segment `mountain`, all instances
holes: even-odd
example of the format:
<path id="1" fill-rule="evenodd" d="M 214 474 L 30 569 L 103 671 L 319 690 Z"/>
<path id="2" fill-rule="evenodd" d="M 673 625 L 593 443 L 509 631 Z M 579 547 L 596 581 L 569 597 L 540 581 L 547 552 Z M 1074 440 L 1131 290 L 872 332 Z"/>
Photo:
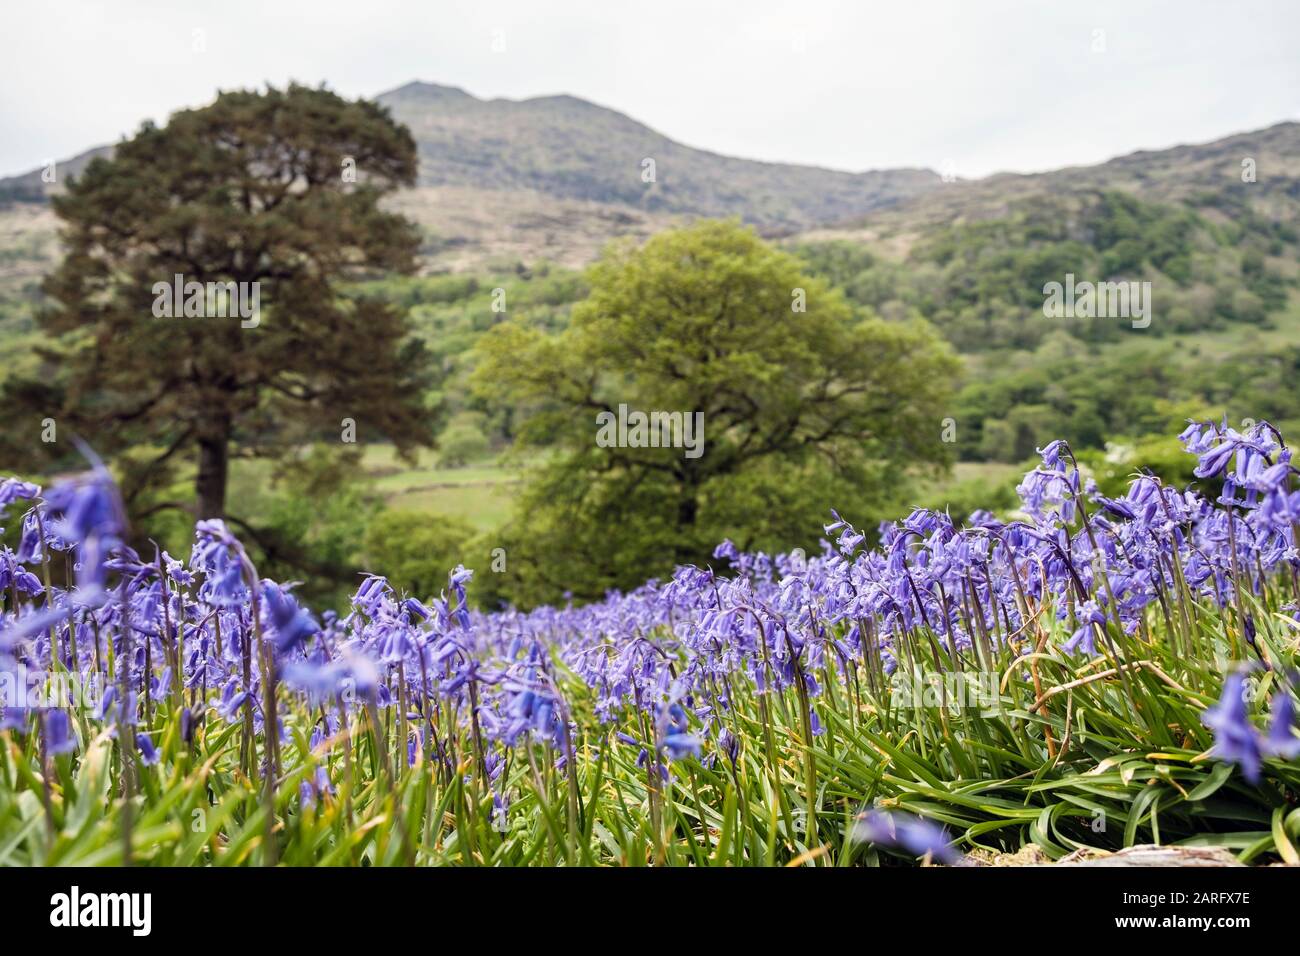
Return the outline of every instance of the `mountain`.
<path id="1" fill-rule="evenodd" d="M 53 182 L 46 182 L 45 168 L 34 169 L 24 174 L 0 179 L 0 204 L 16 202 L 44 202 L 50 194 L 61 190 L 68 177 L 77 177 L 92 160 L 100 156 L 111 157 L 114 149 L 110 145 L 90 149 L 70 159 L 55 163 Z"/>
<path id="2" fill-rule="evenodd" d="M 941 179 L 929 170 L 906 169 L 853 173 L 812 167 L 737 159 L 685 146 L 618 112 L 571 96 L 481 100 L 457 88 L 414 81 L 375 98 L 411 130 L 419 148 L 419 187 L 448 187 L 499 192 L 534 192 L 558 201 L 585 201 L 649 213 L 712 217 L 737 216 L 768 231 L 799 229 L 861 215 L 933 188 Z M 44 184 L 39 170 L 0 180 L 0 199 L 35 201 L 59 186 Z M 111 152 L 111 147 L 100 147 L 59 165 L 59 179 L 78 174 L 91 158 Z M 653 176 L 645 172 L 652 161 Z"/>
<path id="3" fill-rule="evenodd" d="M 1231 210 L 1246 207 L 1272 219 L 1300 226 L 1300 123 L 1284 122 L 1259 130 L 1232 135 L 1207 143 L 1181 145 L 1161 150 L 1142 150 L 1092 166 L 1065 168 L 1037 174 L 999 174 L 976 180 L 948 183 L 887 209 L 878 210 L 816 234 L 865 241 L 882 241 L 904 250 L 918 237 L 942 226 L 1005 218 L 1032 201 L 1078 195 L 1091 191 L 1116 190 L 1140 197 L 1143 201 L 1168 204 L 1190 203 L 1203 207 L 1221 207 L 1220 218 L 1228 218 Z M 1242 177 L 1244 160 L 1254 161 L 1254 180 L 1246 183 Z"/>
<path id="4" fill-rule="evenodd" d="M 685 146 L 618 112 L 571 96 L 483 100 L 454 87 L 414 82 L 376 97 L 415 135 L 419 155 L 418 186 L 392 199 L 392 205 L 419 223 L 425 231 L 424 259 L 430 268 L 457 270 L 484 268 L 506 261 L 547 259 L 570 267 L 588 263 L 611 238 L 624 235 L 642 239 L 680 218 L 738 216 L 769 235 L 789 233 L 866 214 L 935 188 L 942 180 L 932 172 L 916 169 L 857 173 L 733 158 Z M 105 145 L 58 164 L 55 183 L 43 182 L 41 169 L 0 180 L 0 236 L 15 234 L 26 251 L 45 250 L 56 226 L 52 216 L 29 209 L 13 214 L 14 207 L 40 205 L 96 156 L 112 154 Z M 29 276 L 49 266 L 43 255 L 9 262 L 0 251 L 0 281 L 16 267 Z M 653 160 L 653 182 L 642 181 L 648 160 Z"/>
<path id="5" fill-rule="evenodd" d="M 908 169 L 851 173 L 820 168 L 737 159 L 685 146 L 620 113 L 571 96 L 482 100 L 455 88 L 415 82 L 376 98 L 411 130 L 419 146 L 421 186 L 534 191 L 562 200 L 582 200 L 652 212 L 711 217 L 738 216 L 769 231 L 799 229 L 862 215 L 934 188 L 942 181 L 930 170 Z M 645 182 L 649 161 L 653 161 L 653 182 Z"/>
<path id="6" fill-rule="evenodd" d="M 642 239 L 676 222 L 696 217 L 739 216 L 769 236 L 848 239 L 901 259 L 916 242 L 949 225 L 1001 218 L 1036 202 L 1090 190 L 1120 190 L 1157 202 L 1185 202 L 1197 197 L 1207 216 L 1233 217 L 1245 203 L 1256 214 L 1294 221 L 1300 198 L 1300 124 L 1286 123 L 1204 144 L 1135 153 L 1102 164 L 1033 175 L 1004 174 L 973 181 L 944 182 L 930 171 L 916 169 L 852 172 L 738 159 L 687 147 L 614 110 L 570 96 L 485 100 L 453 87 L 416 81 L 376 97 L 415 135 L 420 159 L 417 185 L 389 201 L 419 224 L 424 236 L 422 259 L 426 271 L 480 271 L 545 260 L 573 268 L 589 263 L 610 239 L 622 236 Z M 0 325 L 13 328 L 12 303 L 20 288 L 28 291 L 57 255 L 57 223 L 44 199 L 95 157 L 112 151 L 99 146 L 59 165 L 56 184 L 43 183 L 40 170 L 0 180 Z M 1247 156 L 1256 159 L 1259 179 L 1243 192 L 1239 162 Z M 653 160 L 654 182 L 642 181 L 647 160 Z"/>

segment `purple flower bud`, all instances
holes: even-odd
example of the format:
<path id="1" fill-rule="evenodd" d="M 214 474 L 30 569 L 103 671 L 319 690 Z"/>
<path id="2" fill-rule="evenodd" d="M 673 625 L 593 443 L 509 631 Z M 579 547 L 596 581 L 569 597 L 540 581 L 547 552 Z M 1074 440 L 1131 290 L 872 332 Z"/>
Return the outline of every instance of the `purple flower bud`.
<path id="1" fill-rule="evenodd" d="M 1300 736 L 1296 736 L 1294 703 L 1287 688 L 1280 688 L 1274 695 L 1270 703 L 1271 711 L 1271 718 L 1268 735 L 1263 747 L 1267 753 L 1285 760 L 1293 759 L 1300 754 Z"/>
<path id="2" fill-rule="evenodd" d="M 1204 711 L 1202 717 L 1202 722 L 1214 732 L 1215 742 L 1210 755 L 1225 761 L 1238 764 L 1247 780 L 1252 783 L 1260 781 L 1261 755 L 1257 729 L 1249 722 L 1245 698 L 1244 676 L 1240 672 L 1230 674 L 1225 681 L 1221 697 L 1217 705 Z"/>
<path id="3" fill-rule="evenodd" d="M 160 758 L 157 751 L 148 735 L 140 732 L 136 737 L 136 743 L 139 750 L 141 763 L 146 766 L 151 766 L 157 764 Z"/>
<path id="4" fill-rule="evenodd" d="M 75 742 L 70 732 L 70 725 L 67 713 L 60 709 L 52 709 L 44 712 L 42 722 L 42 729 L 46 751 L 50 756 L 71 752 L 75 747 Z"/>
<path id="5" fill-rule="evenodd" d="M 905 813 L 871 810 L 859 818 L 852 831 L 853 839 L 903 850 L 915 856 L 929 855 L 935 861 L 947 864 L 957 863 L 960 858 L 943 830 L 923 819 Z"/>

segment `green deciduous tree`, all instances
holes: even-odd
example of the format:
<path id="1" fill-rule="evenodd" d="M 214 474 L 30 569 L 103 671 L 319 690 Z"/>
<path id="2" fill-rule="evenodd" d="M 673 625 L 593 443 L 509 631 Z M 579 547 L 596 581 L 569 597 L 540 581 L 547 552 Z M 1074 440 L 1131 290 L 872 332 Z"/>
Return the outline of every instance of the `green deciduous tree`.
<path id="1" fill-rule="evenodd" d="M 553 446 L 554 452 L 531 475 L 515 522 L 501 537 L 511 556 L 509 575 L 486 575 L 484 584 L 523 602 L 552 597 L 565 588 L 589 598 L 612 586 L 627 587 L 686 562 L 704 563 L 724 536 L 744 547 L 814 546 L 829 508 L 839 506 L 863 522 L 876 518 L 906 473 L 935 468 L 947 460 L 939 430 L 957 361 L 928 327 L 859 316 L 830 285 L 805 273 L 802 263 L 735 222 L 710 221 L 655 236 L 642 247 L 616 245 L 589 271 L 590 296 L 575 306 L 567 329 L 552 335 L 518 320 L 503 323 L 482 341 L 474 388 L 487 399 L 516 405 L 524 414 L 519 440 Z M 698 458 L 682 447 L 603 447 L 597 443 L 598 413 L 617 415 L 622 404 L 628 411 L 702 413 L 704 441 Z"/>

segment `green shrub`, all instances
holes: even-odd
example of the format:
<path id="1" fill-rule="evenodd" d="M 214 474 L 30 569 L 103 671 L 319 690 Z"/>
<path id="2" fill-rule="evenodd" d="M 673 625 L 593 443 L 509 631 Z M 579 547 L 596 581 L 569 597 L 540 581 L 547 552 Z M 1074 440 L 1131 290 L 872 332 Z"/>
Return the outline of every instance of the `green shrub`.
<path id="1" fill-rule="evenodd" d="M 423 600 L 437 595 L 446 588 L 448 572 L 465 560 L 466 543 L 474 532 L 467 523 L 455 518 L 402 510 L 384 510 L 371 521 L 365 536 L 366 566 L 375 573 L 385 575 L 396 590 Z"/>

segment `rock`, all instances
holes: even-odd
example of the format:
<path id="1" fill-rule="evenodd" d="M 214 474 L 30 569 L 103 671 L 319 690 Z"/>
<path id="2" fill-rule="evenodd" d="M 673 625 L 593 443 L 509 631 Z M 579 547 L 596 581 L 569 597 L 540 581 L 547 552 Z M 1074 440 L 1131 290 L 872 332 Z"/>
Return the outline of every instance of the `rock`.
<path id="1" fill-rule="evenodd" d="M 1144 867 L 1237 867 L 1242 865 L 1231 852 L 1223 848 L 1138 845 L 1114 852 L 1090 848 L 1080 849 L 1054 862 L 1036 844 L 1028 844 L 1014 853 L 993 853 L 977 849 L 964 857 L 958 865 L 980 867 L 1033 866 Z"/>
<path id="2" fill-rule="evenodd" d="M 1053 865 L 1062 866 L 1132 867 L 1234 867 L 1243 866 L 1228 849 L 1220 847 L 1186 847 L 1147 845 L 1137 845 L 1113 853 L 1094 849 L 1080 849 L 1066 856 Z"/>

